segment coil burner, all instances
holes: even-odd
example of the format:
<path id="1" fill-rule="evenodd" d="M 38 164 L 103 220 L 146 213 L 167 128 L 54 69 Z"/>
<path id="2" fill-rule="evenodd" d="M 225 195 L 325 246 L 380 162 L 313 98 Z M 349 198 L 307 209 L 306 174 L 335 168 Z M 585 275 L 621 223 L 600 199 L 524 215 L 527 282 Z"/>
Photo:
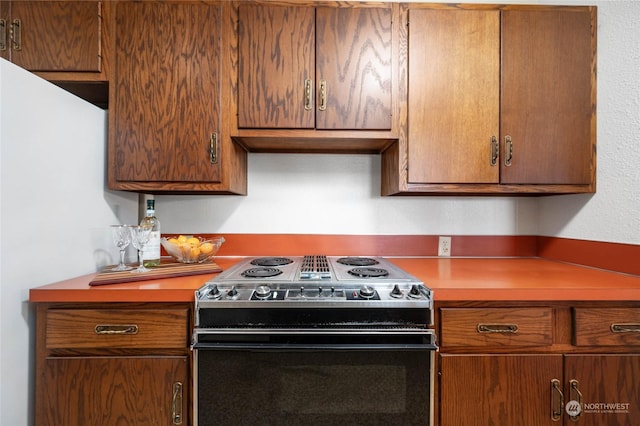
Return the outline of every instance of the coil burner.
<path id="1" fill-rule="evenodd" d="M 353 268 L 348 271 L 351 275 L 363 278 L 376 278 L 385 277 L 390 273 L 386 269 L 378 268 L 363 267 L 361 268 Z"/>
<path id="2" fill-rule="evenodd" d="M 241 275 L 247 278 L 264 278 L 277 276 L 282 274 L 282 270 L 276 268 L 266 267 L 262 267 L 260 268 L 253 268 L 245 270 Z"/>
<path id="3" fill-rule="evenodd" d="M 358 266 L 362 267 L 375 265 L 380 263 L 376 259 L 365 257 L 345 257 L 337 259 L 338 263 L 350 266 Z"/>
<path id="4" fill-rule="evenodd" d="M 284 257 L 264 257 L 260 258 L 256 258 L 250 262 L 252 265 L 266 267 L 275 267 L 287 265 L 293 263 L 292 259 Z"/>

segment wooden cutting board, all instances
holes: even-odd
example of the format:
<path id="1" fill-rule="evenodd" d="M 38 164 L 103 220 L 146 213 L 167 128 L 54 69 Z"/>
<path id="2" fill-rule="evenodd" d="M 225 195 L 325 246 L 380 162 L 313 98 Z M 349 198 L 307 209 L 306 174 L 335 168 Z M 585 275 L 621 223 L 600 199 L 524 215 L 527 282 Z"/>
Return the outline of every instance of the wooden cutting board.
<path id="1" fill-rule="evenodd" d="M 109 271 L 114 266 L 108 266 L 93 279 L 89 284 L 91 286 L 149 280 L 164 278 L 213 273 L 223 271 L 215 262 L 208 262 L 197 264 L 186 264 L 169 261 L 167 262 L 161 261 L 160 266 L 149 268 L 150 271 L 142 273 L 131 273 L 131 271 Z"/>

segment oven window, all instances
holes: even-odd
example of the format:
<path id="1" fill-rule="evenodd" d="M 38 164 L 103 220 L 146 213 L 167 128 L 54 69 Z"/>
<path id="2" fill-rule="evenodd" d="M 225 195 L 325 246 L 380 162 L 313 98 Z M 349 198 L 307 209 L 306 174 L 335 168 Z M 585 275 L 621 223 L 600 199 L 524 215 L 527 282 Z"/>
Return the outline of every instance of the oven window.
<path id="1" fill-rule="evenodd" d="M 329 350 L 292 352 L 268 351 L 204 350 L 197 350 L 197 417 L 200 425 L 373 425 L 390 424 L 429 425 L 431 365 L 432 352 L 427 350 L 409 351 L 398 350 L 334 351 Z"/>
<path id="2" fill-rule="evenodd" d="M 306 366 L 284 367 L 280 370 L 279 389 L 283 390 L 278 400 L 279 408 L 282 412 L 318 415 L 329 412 L 333 415 L 341 415 L 353 413 L 403 413 L 406 409 L 406 367 L 390 365 L 370 365 L 364 366 L 342 365 L 330 366 Z M 344 395 L 337 399 L 336 395 Z"/>

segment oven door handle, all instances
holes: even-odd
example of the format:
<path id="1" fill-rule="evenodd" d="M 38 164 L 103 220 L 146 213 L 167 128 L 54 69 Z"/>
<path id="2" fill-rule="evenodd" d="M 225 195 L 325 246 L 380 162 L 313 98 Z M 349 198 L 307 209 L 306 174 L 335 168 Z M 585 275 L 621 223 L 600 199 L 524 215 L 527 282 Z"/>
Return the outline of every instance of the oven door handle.
<path id="1" fill-rule="evenodd" d="M 224 350 L 247 351 L 277 351 L 286 352 L 309 351 L 372 351 L 390 350 L 399 351 L 433 351 L 437 350 L 437 346 L 433 344 L 329 344 L 287 344 L 233 343 L 208 343 L 194 343 L 191 349 L 198 350 Z"/>

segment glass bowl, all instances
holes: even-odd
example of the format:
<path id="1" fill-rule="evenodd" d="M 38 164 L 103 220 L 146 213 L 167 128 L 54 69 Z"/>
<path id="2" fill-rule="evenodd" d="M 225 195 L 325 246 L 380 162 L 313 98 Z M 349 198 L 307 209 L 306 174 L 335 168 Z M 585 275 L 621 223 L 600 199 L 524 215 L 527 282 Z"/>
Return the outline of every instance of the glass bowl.
<path id="1" fill-rule="evenodd" d="M 208 239 L 197 237 L 180 235 L 173 237 L 161 237 L 161 243 L 166 252 L 176 261 L 182 263 L 201 263 L 209 261 L 217 252 L 226 239 L 219 237 Z"/>

